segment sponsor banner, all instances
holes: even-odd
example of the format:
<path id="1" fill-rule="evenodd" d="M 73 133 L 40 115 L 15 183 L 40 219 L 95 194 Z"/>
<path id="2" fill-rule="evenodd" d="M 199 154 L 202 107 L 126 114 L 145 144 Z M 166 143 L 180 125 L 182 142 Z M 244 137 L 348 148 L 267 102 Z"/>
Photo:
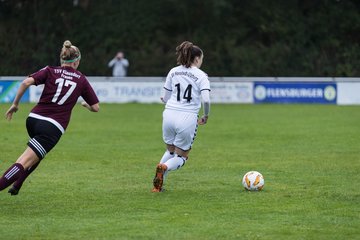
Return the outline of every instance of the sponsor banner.
<path id="1" fill-rule="evenodd" d="M 95 91 L 101 102 L 122 103 L 130 102 L 151 103 L 161 103 L 160 97 L 163 95 L 163 82 L 92 82 L 91 84 Z M 211 82 L 211 101 L 214 103 L 253 103 L 253 98 L 252 94 L 253 90 L 253 84 L 250 82 L 246 83 L 228 82 Z"/>
<path id="2" fill-rule="evenodd" d="M 105 103 L 125 103 L 129 102 L 150 103 L 161 102 L 160 98 L 162 93 L 163 87 L 163 83 L 159 82 L 90 82 L 95 92 L 98 97 L 100 102 Z M 30 102 L 38 102 L 43 91 L 44 85 L 40 85 L 38 86 L 30 86 Z M 79 101 L 83 100 L 80 97 Z"/>
<path id="3" fill-rule="evenodd" d="M 352 83 L 342 83 L 318 82 L 314 83 L 310 82 L 239 82 L 211 82 L 211 101 L 214 103 L 278 103 L 319 103 L 334 104 L 337 102 L 340 104 L 360 104 L 359 93 L 360 83 L 350 82 Z M 90 82 L 99 98 L 101 102 L 118 103 L 135 102 L 148 103 L 152 103 L 156 102 L 161 103 L 160 98 L 163 94 L 163 82 Z M 38 101 L 43 89 L 42 85 L 36 87 L 31 85 L 30 90 L 30 101 L 34 103 Z M 10 84 L 0 80 L 2 90 L 0 93 L 4 91 L 4 84 Z M 25 95 L 22 101 L 26 101 L 27 97 Z"/>
<path id="4" fill-rule="evenodd" d="M 117 103 L 135 102 L 146 103 L 150 103 L 161 102 L 160 98 L 163 93 L 163 82 L 90 82 L 100 101 L 100 102 Z"/>
<path id="5" fill-rule="evenodd" d="M 0 103 L 9 103 L 13 102 L 14 99 L 19 88 L 21 84 L 21 81 L 5 80 L 4 81 L 0 81 Z M 27 90 L 24 94 L 21 99 L 21 102 L 28 102 L 29 100 L 29 90 Z"/>
<path id="6" fill-rule="evenodd" d="M 210 94 L 212 103 L 253 103 L 253 83 L 251 82 L 212 82 L 210 83 L 211 87 L 211 92 Z"/>
<path id="7" fill-rule="evenodd" d="M 337 85 L 338 92 L 337 103 L 340 105 L 345 105 L 360 104 L 360 82 L 338 82 Z"/>
<path id="8" fill-rule="evenodd" d="M 322 82 L 275 82 L 254 82 L 254 102 L 257 103 L 313 103 L 332 104 L 336 104 L 337 98 L 337 87 L 336 83 Z"/>
<path id="9" fill-rule="evenodd" d="M 100 101 L 105 103 L 124 103 L 128 102 L 151 103 L 161 103 L 160 97 L 163 96 L 163 82 L 90 82 Z M 234 82 L 211 82 L 211 102 L 216 103 L 253 103 L 253 83 L 249 82 L 242 83 Z M 30 102 L 37 102 L 41 95 L 43 89 L 43 85 L 38 86 L 30 86 Z"/>

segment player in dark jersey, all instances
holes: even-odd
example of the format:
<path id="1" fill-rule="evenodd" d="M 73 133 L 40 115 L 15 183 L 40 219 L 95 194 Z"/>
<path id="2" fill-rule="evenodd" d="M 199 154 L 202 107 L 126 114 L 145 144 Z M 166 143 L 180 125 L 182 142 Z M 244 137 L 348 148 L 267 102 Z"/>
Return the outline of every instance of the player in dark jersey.
<path id="1" fill-rule="evenodd" d="M 27 89 L 32 85 L 45 85 L 38 104 L 32 109 L 26 121 L 26 126 L 30 139 L 28 143 L 28 147 L 12 166 L 6 171 L 0 179 L 0 191 L 14 183 L 8 192 L 12 195 L 17 195 L 24 181 L 36 168 L 45 156 L 57 143 L 68 126 L 72 110 L 80 96 L 85 100 L 81 104 L 92 112 L 99 112 L 99 101 L 93 89 L 84 75 L 77 70 L 80 63 L 81 54 L 78 48 L 74 46 L 68 40 L 64 42 L 60 55 L 61 66 L 53 67 L 48 66 L 31 75 L 24 80 L 19 88 L 12 105 L 4 116 L 10 121 L 13 114 L 18 110 L 18 106 L 21 98 Z"/>

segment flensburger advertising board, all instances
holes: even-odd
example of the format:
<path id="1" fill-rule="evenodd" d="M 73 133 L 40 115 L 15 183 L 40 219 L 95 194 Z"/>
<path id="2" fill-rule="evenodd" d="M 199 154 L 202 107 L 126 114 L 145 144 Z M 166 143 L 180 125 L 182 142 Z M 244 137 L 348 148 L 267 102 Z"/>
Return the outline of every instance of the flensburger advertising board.
<path id="1" fill-rule="evenodd" d="M 262 82 L 254 82 L 254 102 L 257 103 L 308 103 L 331 104 L 336 104 L 337 96 L 337 88 L 336 83 L 328 82 Z"/>

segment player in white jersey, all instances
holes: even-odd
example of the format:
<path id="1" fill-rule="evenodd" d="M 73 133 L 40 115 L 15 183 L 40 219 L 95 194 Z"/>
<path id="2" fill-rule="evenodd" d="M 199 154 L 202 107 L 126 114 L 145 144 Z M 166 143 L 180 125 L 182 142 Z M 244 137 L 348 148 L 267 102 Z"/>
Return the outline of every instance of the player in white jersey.
<path id="1" fill-rule="evenodd" d="M 210 109 L 210 85 L 207 74 L 200 69 L 203 61 L 203 51 L 197 46 L 192 44 L 191 42 L 185 41 L 176 48 L 177 60 L 178 66 L 171 69 L 168 73 L 164 87 L 164 96 L 162 99 L 166 105 L 163 114 L 163 139 L 167 147 L 167 149 L 156 168 L 156 173 L 153 182 L 154 187 L 151 191 L 155 192 L 162 192 L 165 175 L 170 171 L 179 169 L 186 163 L 191 147 L 196 135 L 198 124 L 202 125 L 207 123 Z M 198 120 L 198 115 L 202 102 L 204 115 Z"/>

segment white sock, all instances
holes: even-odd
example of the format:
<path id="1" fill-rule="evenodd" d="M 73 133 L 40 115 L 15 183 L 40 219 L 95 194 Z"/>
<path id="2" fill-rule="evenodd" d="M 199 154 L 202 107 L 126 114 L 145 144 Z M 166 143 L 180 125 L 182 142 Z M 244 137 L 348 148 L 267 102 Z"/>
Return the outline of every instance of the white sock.
<path id="1" fill-rule="evenodd" d="M 170 159 L 174 157 L 174 153 L 171 153 L 167 150 L 166 150 L 163 156 L 160 161 L 160 163 L 164 163 L 168 161 Z"/>
<path id="2" fill-rule="evenodd" d="M 176 170 L 180 168 L 185 164 L 186 160 L 186 158 L 181 157 L 177 155 L 176 156 L 168 160 L 165 164 L 167 167 L 167 171 L 169 171 Z"/>

